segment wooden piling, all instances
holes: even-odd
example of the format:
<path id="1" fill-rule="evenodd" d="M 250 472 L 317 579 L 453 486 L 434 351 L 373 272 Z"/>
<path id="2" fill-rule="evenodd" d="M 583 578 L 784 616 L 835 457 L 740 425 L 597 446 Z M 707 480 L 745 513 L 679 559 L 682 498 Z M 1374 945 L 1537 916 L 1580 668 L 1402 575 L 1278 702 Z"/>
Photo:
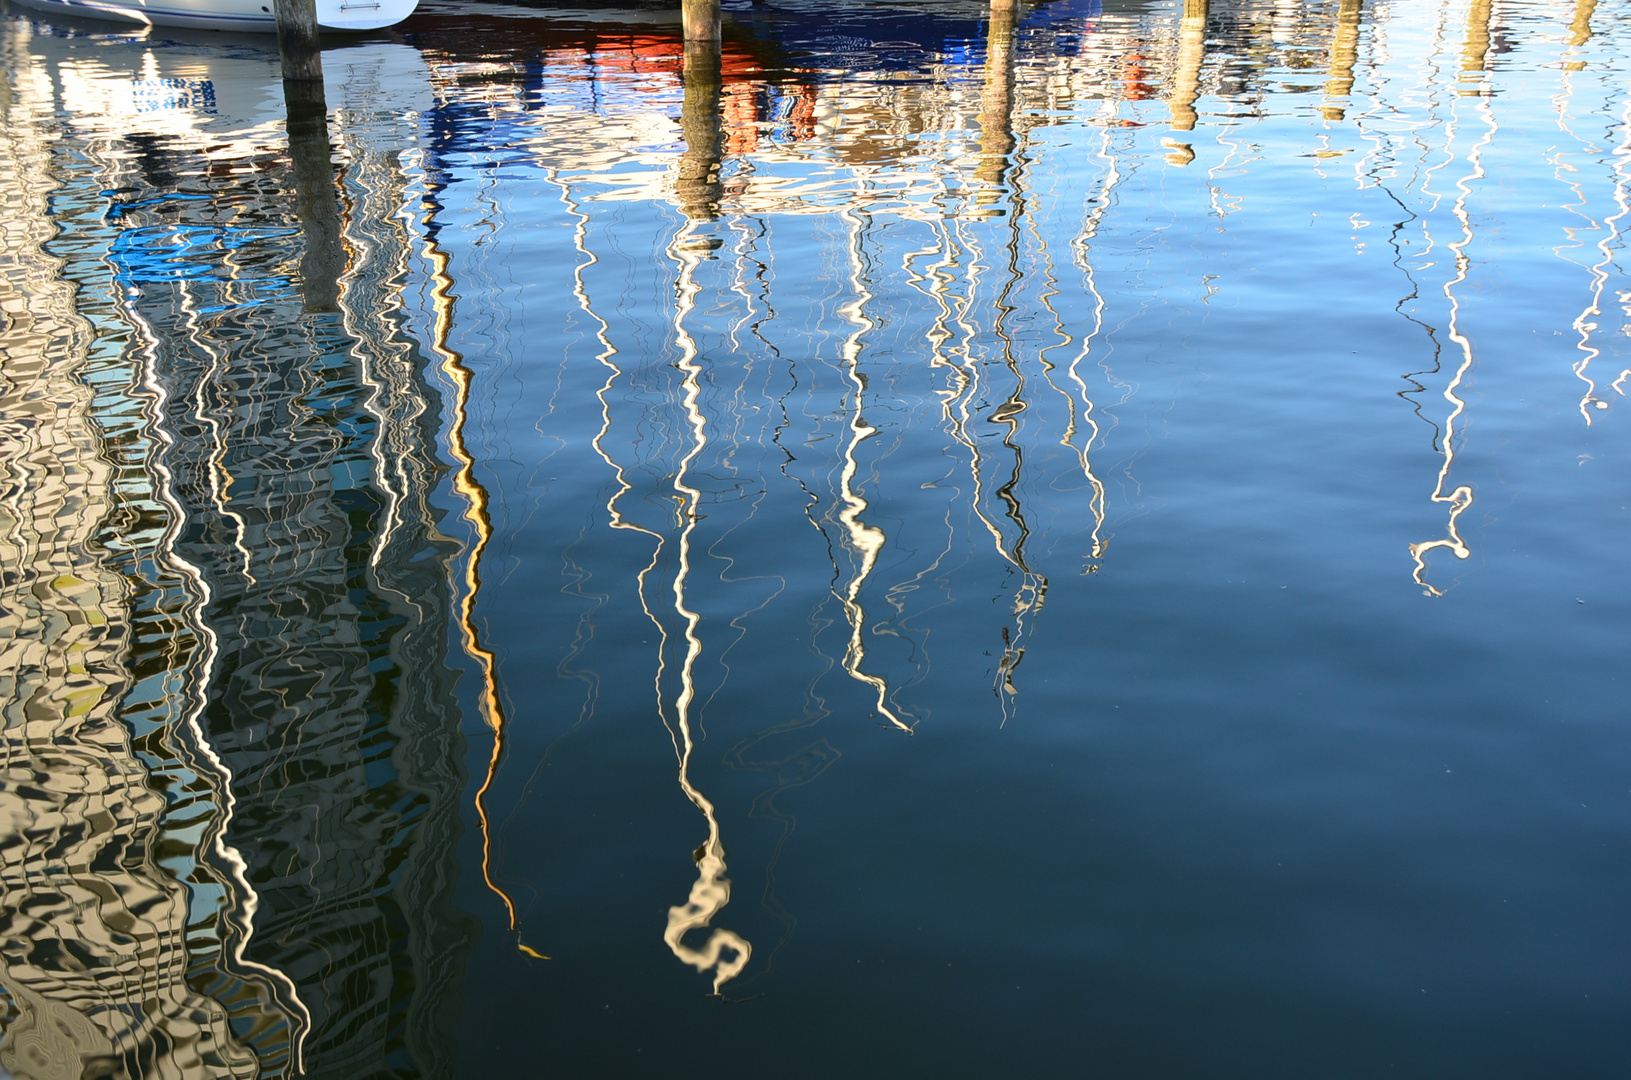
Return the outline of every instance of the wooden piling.
<path id="1" fill-rule="evenodd" d="M 320 87 L 322 76 L 319 30 L 314 0 L 273 0 L 274 4 L 279 49 L 282 66 L 282 76 L 285 82 L 316 82 Z"/>
<path id="2" fill-rule="evenodd" d="M 686 43 L 697 42 L 719 42 L 721 38 L 721 0 L 681 0 L 683 31 L 683 38 Z"/>

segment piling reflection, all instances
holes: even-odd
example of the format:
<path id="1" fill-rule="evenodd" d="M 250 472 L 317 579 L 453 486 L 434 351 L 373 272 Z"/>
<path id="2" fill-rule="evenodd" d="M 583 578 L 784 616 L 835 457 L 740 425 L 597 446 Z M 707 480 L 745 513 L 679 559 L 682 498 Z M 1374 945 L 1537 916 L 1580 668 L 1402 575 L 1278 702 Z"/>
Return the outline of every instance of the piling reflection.
<path id="1" fill-rule="evenodd" d="M 1460 80 L 1464 84 L 1475 84 L 1484 82 L 1491 42 L 1491 21 L 1493 10 L 1493 0 L 1472 0 L 1467 12 L 1465 42 L 1463 47 Z M 1464 86 L 1460 94 L 1476 94 L 1482 92 L 1480 87 Z"/>
<path id="2" fill-rule="evenodd" d="M 1193 131 L 1198 120 L 1194 105 L 1199 93 L 1200 72 L 1205 56 L 1205 42 L 1207 30 L 1208 0 L 1185 0 L 1173 79 L 1173 86 L 1169 100 L 1172 129 L 1176 131 Z M 1193 160 L 1193 150 L 1188 144 L 1173 142 L 1174 151 L 1167 159 L 1174 164 L 1186 164 Z"/>
<path id="3" fill-rule="evenodd" d="M 686 148 L 679 161 L 676 194 L 687 216 L 708 220 L 716 215 L 723 188 L 720 178 L 721 162 L 721 56 L 714 42 L 689 41 L 684 44 L 682 76 L 684 96 L 681 112 L 681 125 Z"/>
<path id="4" fill-rule="evenodd" d="M 313 89 L 309 84 L 285 83 L 287 136 L 296 211 L 304 242 L 299 275 L 306 314 L 339 311 L 339 284 L 346 271 L 346 257 L 341 238 L 341 215 L 332 162 L 332 150 L 328 128 L 328 110 L 319 84 Z"/>
<path id="5" fill-rule="evenodd" d="M 1573 16 L 1569 28 L 1571 33 L 1569 43 L 1571 47 L 1578 47 L 1587 43 L 1592 38 L 1591 19 L 1596 9 L 1596 0 L 1576 0 Z M 1566 68 L 1570 70 L 1578 70 L 1584 68 L 1582 63 L 1578 69 L 1572 62 Z"/>
<path id="6" fill-rule="evenodd" d="M 1341 0 L 1337 13 L 1331 48 L 1331 60 L 1328 79 L 1323 92 L 1328 100 L 1345 99 L 1351 94 L 1354 83 L 1354 67 L 1358 58 L 1358 46 L 1362 22 L 1363 0 Z M 1327 120 L 1340 121 L 1345 118 L 1345 109 L 1339 105 L 1323 105 L 1320 112 Z"/>
<path id="7" fill-rule="evenodd" d="M 1015 31 L 1020 0 L 991 0 L 986 42 L 986 52 L 980 116 L 981 138 L 981 163 L 975 175 L 989 186 L 1001 187 L 1015 141 L 1012 129 Z"/>

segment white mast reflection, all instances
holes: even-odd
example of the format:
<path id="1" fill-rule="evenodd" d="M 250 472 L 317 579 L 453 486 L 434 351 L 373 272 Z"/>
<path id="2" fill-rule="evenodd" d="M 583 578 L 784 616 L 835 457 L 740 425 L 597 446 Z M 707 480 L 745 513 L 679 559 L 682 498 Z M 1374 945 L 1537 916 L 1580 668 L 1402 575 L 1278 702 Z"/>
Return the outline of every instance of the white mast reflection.
<path id="1" fill-rule="evenodd" d="M 1443 590 L 1427 582 L 1426 553 L 1439 548 L 1449 549 L 1458 559 L 1466 560 L 1471 552 L 1459 532 L 1458 520 L 1475 501 L 1472 486 L 1462 484 L 1446 492 L 1455 458 L 1458 426 L 1467 405 L 1458 392 L 1474 361 L 1473 346 L 1460 327 L 1460 301 L 1453 290 L 1466 280 L 1472 262 L 1466 251 L 1473 238 L 1468 204 L 1472 183 L 1486 176 L 1482 163 L 1482 151 L 1490 144 L 1498 127 L 1490 105 L 1488 84 L 1475 89 L 1461 88 L 1459 95 L 1476 97 L 1476 110 L 1484 122 L 1484 132 L 1468 153 L 1468 173 L 1457 180 L 1452 212 L 1461 229 L 1461 237 L 1447 246 L 1454 256 L 1455 273 L 1442 287 L 1448 306 L 1447 335 L 1461 353 L 1461 361 L 1442 394 L 1450 406 L 1441 443 L 1442 462 L 1430 501 L 1449 506 L 1445 538 L 1408 545 L 1415 567 L 1412 578 L 1428 595 L 1443 596 Z M 1484 59 L 1490 41 L 1488 0 L 1475 0 L 1469 19 L 1461 81 L 1469 81 L 1469 75 L 1485 76 Z M 1452 121 L 1447 127 L 1447 142 L 1453 147 L 1457 127 L 1452 104 Z"/>
<path id="2" fill-rule="evenodd" d="M 1076 451 L 1083 473 L 1093 492 L 1090 508 L 1094 523 L 1087 558 L 1092 560 L 1083 570 L 1083 574 L 1097 572 L 1097 561 L 1103 557 L 1107 543 L 1103 535 L 1106 512 L 1106 488 L 1093 469 L 1090 455 L 1095 442 L 1101 437 L 1101 427 L 1095 415 L 1096 406 L 1080 370 L 1082 363 L 1087 360 L 1103 327 L 1106 302 L 1097 285 L 1095 268 L 1089 256 L 1092 240 L 1096 238 L 1117 186 L 1123 177 L 1114 149 L 1112 128 L 1101 128 L 1098 156 L 1106 162 L 1106 171 L 1079 233 L 1072 241 L 1073 259 L 1082 272 L 1084 288 L 1092 298 L 1092 319 L 1089 331 L 1083 336 L 1080 348 L 1065 369 L 1068 379 L 1076 388 L 1082 402 L 1081 423 L 1087 427 L 1087 437 L 1077 447 L 1074 436 L 1078 425 L 1074 396 L 1067 395 L 1071 403 L 1070 422 L 1064 442 Z M 1049 381 L 1052 386 L 1051 368 Z"/>
<path id="3" fill-rule="evenodd" d="M 847 207 L 838 214 L 850 227 L 847 249 L 852 299 L 839 309 L 839 314 L 854 326 L 841 347 L 841 365 L 851 386 L 850 437 L 846 444 L 840 476 L 841 509 L 838 516 L 849 548 L 859 556 L 859 565 L 839 596 L 852 631 L 843 660 L 843 668 L 852 678 L 873 690 L 875 710 L 898 730 L 909 732 L 913 729 L 890 706 L 887 680 L 864 671 L 866 612 L 860 600 L 861 590 L 873 571 L 887 539 L 885 532 L 862 519 L 870 504 L 855 483 L 858 470 L 857 453 L 862 443 L 878 433 L 864 418 L 867 382 L 858 365 L 865 335 L 875 325 L 864 309 L 873 296 L 866 284 L 861 246 L 865 223 L 854 207 Z"/>
<path id="4" fill-rule="evenodd" d="M 698 630 L 700 615 L 686 606 L 685 590 L 691 567 L 691 542 L 698 520 L 701 491 L 689 484 L 689 469 L 708 444 L 707 421 L 699 405 L 702 372 L 696 344 L 684 322 L 700 289 L 694 277 L 704 253 L 688 243 L 702 222 L 689 218 L 677 231 L 668 251 L 679 267 L 679 290 L 674 319 L 675 339 L 682 353 L 677 365 L 683 373 L 682 404 L 692 441 L 673 478 L 673 488 L 681 497 L 678 566 L 673 583 L 674 608 L 684 622 L 686 648 L 674 710 L 679 785 L 689 800 L 703 813 L 708 829 L 707 838 L 694 854 L 698 875 L 685 904 L 669 908 L 663 939 L 677 958 L 703 972 L 714 969 L 713 991 L 717 996 L 727 982 L 741 973 L 751 957 L 751 945 L 735 931 L 715 927 L 700 950 L 682 941 L 688 931 L 709 927 L 711 919 L 730 902 L 730 886 L 716 808 L 690 780 L 690 765 L 695 746 L 692 711 L 695 696 L 695 665 L 703 650 Z"/>
<path id="5" fill-rule="evenodd" d="M 1577 408 L 1588 427 L 1593 423 L 1593 410 L 1607 410 L 1609 402 L 1597 394 L 1597 384 L 1589 369 L 1602 351 L 1592 343 L 1592 336 L 1599 328 L 1603 295 L 1615 264 L 1614 249 L 1619 245 L 1630 206 L 1627 195 L 1631 180 L 1626 168 L 1631 162 L 1631 99 L 1627 100 L 1618 123 L 1622 139 L 1613 152 L 1612 193 L 1617 211 L 1598 222 L 1587 217 L 1591 230 L 1602 233 L 1595 246 L 1601 257 L 1592 265 L 1584 267 L 1590 276 L 1588 301 L 1570 326 L 1578 336 L 1576 347 L 1581 355 L 1572 366 L 1573 373 L 1585 386 Z M 1585 64 L 1564 63 L 1563 89 L 1556 101 L 1559 128 L 1578 139 L 1588 151 L 1599 149 L 1570 129 L 1569 105 L 1573 97 L 1575 76 Z M 1570 187 L 1578 200 L 1570 209 L 1586 206 L 1587 198 L 1581 180 L 1563 178 L 1564 171 L 1577 171 L 1560 157 L 1555 159 L 1558 178 Z M 1577 47 L 1590 37 L 1588 1 L 1582 0 L 1577 13 L 1571 46 Z M 1631 373 L 1631 369 L 1622 370 L 1610 385 L 1617 394 L 1624 395 L 1623 382 Z M 1569 240 L 1576 240 L 1574 228 L 1564 228 Z M 1562 257 L 1563 248 L 1553 249 Z"/>

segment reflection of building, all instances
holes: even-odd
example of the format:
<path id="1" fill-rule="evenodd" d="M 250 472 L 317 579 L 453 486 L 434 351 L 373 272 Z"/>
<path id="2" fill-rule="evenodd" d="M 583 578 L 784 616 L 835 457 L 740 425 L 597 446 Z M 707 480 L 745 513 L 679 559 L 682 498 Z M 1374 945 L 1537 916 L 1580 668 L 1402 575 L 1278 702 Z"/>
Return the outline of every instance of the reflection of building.
<path id="1" fill-rule="evenodd" d="M 166 800 L 118 712 L 132 686 L 131 584 L 101 544 L 118 502 L 115 468 L 92 410 L 94 392 L 84 379 L 94 327 L 76 312 L 73 286 L 42 247 L 54 234 L 45 201 L 53 194 L 51 148 L 39 134 L 53 103 L 20 77 L 0 101 L 0 176 L 7 177 L 0 207 L 0 460 L 6 464 L 0 491 L 0 704 L 5 752 L 0 794 L 7 843 L 0 864 L 0 983 L 7 1000 L 0 1065 L 24 1080 L 75 1080 L 91 1076 L 253 1077 L 255 1056 L 230 1030 L 225 1007 L 189 986 L 189 899 L 186 887 L 160 867 Z M 4 52 L 13 58 L 23 46 L 8 23 Z"/>
<path id="2" fill-rule="evenodd" d="M 123 499 L 141 481 L 155 490 L 139 508 L 168 522 L 158 549 L 113 567 L 95 553 L 102 520 L 117 501 L 95 437 L 132 407 L 128 392 L 105 395 L 100 416 L 71 365 L 6 375 L 54 410 L 50 427 L 19 428 L 20 460 L 44 454 L 73 466 L 57 484 L 30 476 L 7 508 L 39 522 L 47 501 L 62 500 L 32 552 L 4 553 L 8 566 L 38 564 L 15 618 L 55 636 L 33 644 L 13 713 L 28 714 L 54 756 L 27 771 L 62 778 L 69 795 L 20 800 L 13 818 L 56 823 L 15 869 L 35 924 L 7 929 L 5 984 L 12 997 L 4 1062 L 16 1076 L 327 1076 L 448 1075 L 459 963 L 473 928 L 451 905 L 463 752 L 446 653 L 455 543 L 440 533 L 432 493 L 446 472 L 434 454 L 442 409 L 399 299 L 414 254 L 404 206 L 402 106 L 425 77 L 416 52 L 391 45 L 330 53 L 331 99 L 346 117 L 346 221 L 327 265 L 345 269 L 338 313 L 306 315 L 299 284 L 303 238 L 288 206 L 289 165 L 264 147 L 280 142 L 275 59 L 104 46 L 88 61 L 39 39 L 18 45 L 19 83 L 50 63 L 65 101 L 87 102 L 56 148 L 7 146 L 42 162 L 7 177 L 46 176 L 49 153 L 85 155 L 64 202 L 95 207 L 76 227 L 87 267 L 111 265 L 116 282 L 83 267 L 79 305 L 98 304 L 96 326 L 74 322 L 62 269 L 30 253 L 49 228 L 41 193 L 5 192 L 9 231 L 34 229 L 33 247 L 7 240 L 8 286 L 39 288 L 35 319 L 7 323 L 18 348 L 68 361 L 98 333 L 126 342 L 117 365 L 153 411 L 118 449 L 145 445 L 117 489 Z M 211 783 L 158 787 L 142 767 L 181 774 L 177 760 L 211 763 Z M 132 610 L 179 578 L 189 583 L 126 631 Z M 38 882 L 50 882 L 68 909 L 43 921 Z M 132 691 L 121 648 L 143 656 L 143 683 Z M 139 758 L 130 750 L 120 702 L 144 735 Z M 376 122 L 372 96 L 389 80 L 394 106 Z M 198 88 L 159 99 L 140 93 L 148 85 Z M 27 1059 L 32 1031 L 51 1070 Z M 70 736 L 88 748 L 74 766 Z"/>
<path id="3" fill-rule="evenodd" d="M 242 951 L 249 961 L 285 974 L 311 1017 L 298 1038 L 309 1075 L 354 1077 L 392 1071 L 396 1055 L 423 1066 L 451 1055 L 437 1040 L 462 928 L 447 907 L 454 876 L 450 858 L 462 777 L 450 672 L 442 658 L 448 635 L 450 542 L 440 536 L 429 496 L 442 470 L 431 455 L 441 410 L 422 378 L 427 361 L 403 326 L 392 297 L 408 270 L 410 237 L 398 219 L 404 184 L 393 154 L 358 139 L 348 145 L 352 215 L 343 242 L 355 255 L 342 291 L 339 316 L 302 316 L 300 298 L 278 281 L 293 270 L 275 239 L 261 245 L 269 260 L 220 285 L 144 283 L 130 310 L 152 333 L 155 377 L 167 388 L 164 421 L 176 442 L 168 462 L 186 522 L 177 547 L 210 585 L 206 612 L 219 646 L 203 728 L 232 776 L 236 808 L 226 835 L 244 855 L 260 901 Z M 252 201 L 239 212 L 245 228 L 271 230 L 294 224 Z M 233 291 L 246 285 L 261 295 L 233 307 Z M 190 225 L 185 204 L 169 227 Z"/>

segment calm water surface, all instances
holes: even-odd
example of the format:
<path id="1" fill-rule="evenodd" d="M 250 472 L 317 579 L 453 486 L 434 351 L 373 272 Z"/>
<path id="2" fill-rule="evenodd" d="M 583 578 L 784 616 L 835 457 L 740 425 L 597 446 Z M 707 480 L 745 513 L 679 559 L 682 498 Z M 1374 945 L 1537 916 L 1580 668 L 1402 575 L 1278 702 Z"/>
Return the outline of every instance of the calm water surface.
<path id="1" fill-rule="evenodd" d="M 7 14 L 0 23 L 0 808 L 0 1067 L 21 1080 L 162 1077 L 1616 1077 L 1631 1054 L 1631 400 L 1631 8 L 1622 0 L 1394 0 L 980 3 L 777 0 L 731 6 L 720 68 L 683 64 L 676 11 L 428 3 L 395 33 L 326 51 L 328 125 L 288 123 L 269 41 Z"/>

